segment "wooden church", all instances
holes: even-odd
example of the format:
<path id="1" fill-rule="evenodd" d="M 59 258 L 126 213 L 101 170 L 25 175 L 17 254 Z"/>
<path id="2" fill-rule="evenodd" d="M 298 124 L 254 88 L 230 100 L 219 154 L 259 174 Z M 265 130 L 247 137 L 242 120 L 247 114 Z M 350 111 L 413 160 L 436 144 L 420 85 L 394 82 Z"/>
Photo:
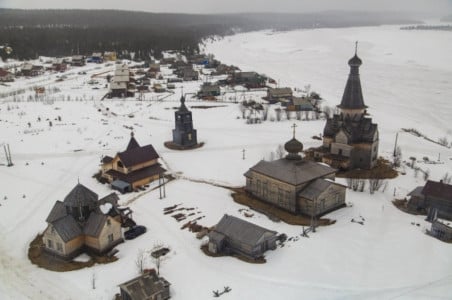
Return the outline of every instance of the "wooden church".
<path id="1" fill-rule="evenodd" d="M 363 61 L 358 57 L 355 48 L 355 55 L 348 62 L 350 68 L 350 72 L 343 95 L 341 103 L 337 106 L 340 112 L 327 120 L 324 130 L 323 137 L 323 145 L 315 151 L 315 156 L 333 167 L 345 170 L 352 169 L 370 169 L 374 167 L 377 162 L 379 142 L 379 136 L 377 124 L 373 123 L 371 118 L 367 117 L 367 107 L 364 102 L 359 73 L 359 68 Z"/>

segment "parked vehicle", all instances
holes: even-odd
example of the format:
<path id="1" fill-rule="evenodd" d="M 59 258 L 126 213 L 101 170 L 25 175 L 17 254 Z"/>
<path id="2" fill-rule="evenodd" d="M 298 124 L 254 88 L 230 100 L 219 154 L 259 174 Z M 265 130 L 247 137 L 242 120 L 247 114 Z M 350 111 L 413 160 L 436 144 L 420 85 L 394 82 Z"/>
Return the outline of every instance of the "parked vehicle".
<path id="1" fill-rule="evenodd" d="M 139 226 L 134 226 L 130 229 L 125 232 L 124 235 L 124 236 L 126 240 L 130 240 L 135 238 L 145 233 L 146 232 L 146 228 L 145 226 L 137 225 Z"/>

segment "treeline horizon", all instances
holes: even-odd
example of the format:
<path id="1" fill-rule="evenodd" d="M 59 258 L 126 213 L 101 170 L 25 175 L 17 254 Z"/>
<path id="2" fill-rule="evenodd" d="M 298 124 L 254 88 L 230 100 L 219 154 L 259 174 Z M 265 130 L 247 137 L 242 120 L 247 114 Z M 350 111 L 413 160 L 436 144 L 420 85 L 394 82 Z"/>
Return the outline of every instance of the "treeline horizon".
<path id="1" fill-rule="evenodd" d="M 213 15 L 197 14 L 156 13 L 114 10 L 42 10 L 0 9 L 0 45 L 9 45 L 13 50 L 9 57 L 23 60 L 36 58 L 40 56 L 66 56 L 78 54 L 89 55 L 93 52 L 115 51 L 122 57 L 133 51 L 138 59 L 148 60 L 151 55 L 159 59 L 163 50 L 177 50 L 187 53 L 195 53 L 199 51 L 199 45 L 202 40 L 211 36 L 223 36 L 235 33 L 269 29 L 280 31 L 308 28 L 371 26 L 387 24 L 405 24 L 420 23 L 407 16 L 393 13 L 367 13 L 331 12 L 298 14 L 268 13 L 217 14 Z M 6 54 L 2 53 L 2 58 L 6 58 Z"/>

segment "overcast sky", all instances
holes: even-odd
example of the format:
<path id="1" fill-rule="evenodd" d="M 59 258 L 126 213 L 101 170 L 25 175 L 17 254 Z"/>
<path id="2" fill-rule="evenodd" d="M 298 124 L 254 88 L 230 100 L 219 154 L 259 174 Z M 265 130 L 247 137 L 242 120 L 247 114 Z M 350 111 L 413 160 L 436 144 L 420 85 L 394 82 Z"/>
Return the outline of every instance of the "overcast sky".
<path id="1" fill-rule="evenodd" d="M 47 9 L 51 8 L 56 9 L 64 8 L 103 9 L 138 10 L 156 12 L 201 13 L 258 12 L 306 12 L 330 10 L 350 10 L 373 11 L 392 11 L 415 12 L 426 12 L 430 14 L 446 15 L 452 13 L 452 0 L 221 0 L 110 0 L 9 0 L 0 0 L 0 7 L 7 8 Z"/>

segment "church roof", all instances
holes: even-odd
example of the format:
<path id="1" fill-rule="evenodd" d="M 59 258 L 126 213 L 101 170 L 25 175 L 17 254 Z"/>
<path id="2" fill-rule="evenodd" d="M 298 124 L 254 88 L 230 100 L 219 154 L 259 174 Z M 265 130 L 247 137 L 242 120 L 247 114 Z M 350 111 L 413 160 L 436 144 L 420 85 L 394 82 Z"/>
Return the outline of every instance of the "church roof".
<path id="1" fill-rule="evenodd" d="M 152 145 L 150 144 L 145 146 L 136 148 L 128 149 L 126 151 L 118 153 L 119 158 L 126 168 L 152 160 L 159 158 L 159 156 Z"/>
<path id="2" fill-rule="evenodd" d="M 254 246 L 258 244 L 262 239 L 262 238 L 266 236 L 270 237 L 276 235 L 276 232 L 267 229 L 246 221 L 236 217 L 225 214 L 217 225 L 215 226 L 214 233 L 220 234 L 220 236 L 216 235 L 216 238 L 221 237 L 223 235 L 228 238 L 243 244 Z"/>
<path id="3" fill-rule="evenodd" d="M 178 110 L 180 112 L 187 112 L 189 111 L 187 107 L 185 105 L 185 97 L 182 95 L 180 99 L 181 104 Z"/>
<path id="4" fill-rule="evenodd" d="M 299 185 L 308 182 L 317 178 L 320 178 L 336 172 L 336 170 L 326 165 L 305 160 L 289 160 L 285 158 L 269 162 L 262 160 L 254 166 L 249 169 L 245 174 L 246 177 L 250 177 L 252 171 L 256 172 L 292 185 Z"/>
<path id="5" fill-rule="evenodd" d="M 349 75 L 343 95 L 341 103 L 338 107 L 342 109 L 364 109 L 367 107 L 364 103 L 361 86 L 359 74 L 359 67 L 362 63 L 361 59 L 356 55 L 349 60 L 350 71 Z"/>
<path id="6" fill-rule="evenodd" d="M 112 169 L 106 172 L 108 174 L 123 181 L 131 184 L 142 179 L 148 178 L 159 174 L 163 174 L 166 170 L 158 163 L 151 166 L 137 170 L 127 174 L 124 174 L 115 170 Z"/>
<path id="7" fill-rule="evenodd" d="M 98 195 L 86 187 L 79 183 L 78 183 L 65 198 L 64 201 L 64 205 L 73 207 L 86 206 L 92 207 L 96 206 L 98 198 Z"/>
<path id="8" fill-rule="evenodd" d="M 378 130 L 377 124 L 372 123 L 372 119 L 363 117 L 358 117 L 360 118 L 355 120 L 349 119 L 345 119 L 340 115 L 334 115 L 333 118 L 327 119 L 323 134 L 325 137 L 329 137 L 334 138 L 337 133 L 342 129 L 349 138 L 349 143 L 372 142 L 375 134 Z"/>
<path id="9" fill-rule="evenodd" d="M 333 182 L 322 178 L 319 178 L 314 181 L 302 190 L 297 194 L 301 197 L 311 200 L 315 200 L 325 191 L 332 185 L 333 185 L 337 184 Z"/>

